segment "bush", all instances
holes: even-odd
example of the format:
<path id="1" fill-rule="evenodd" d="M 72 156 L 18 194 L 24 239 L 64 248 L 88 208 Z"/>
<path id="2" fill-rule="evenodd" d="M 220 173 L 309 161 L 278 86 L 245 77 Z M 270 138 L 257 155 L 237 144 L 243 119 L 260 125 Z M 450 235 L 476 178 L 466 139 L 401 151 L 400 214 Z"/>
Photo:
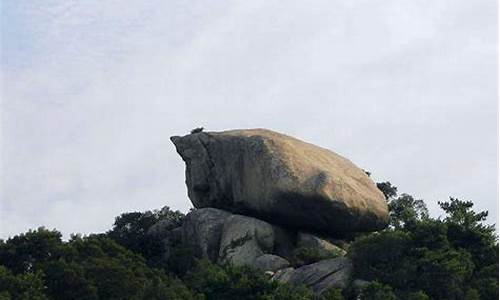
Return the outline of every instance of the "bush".
<path id="1" fill-rule="evenodd" d="M 344 298 L 342 294 L 342 290 L 337 288 L 333 288 L 328 290 L 321 295 L 320 300 L 344 300 Z"/>
<path id="2" fill-rule="evenodd" d="M 112 230 L 107 232 L 107 236 L 126 248 L 133 251 L 141 254 L 148 262 L 150 266 L 157 266 L 162 263 L 162 255 L 165 251 L 165 246 L 160 237 L 156 237 L 148 234 L 149 229 L 154 225 L 161 221 L 167 224 L 162 230 L 167 231 L 180 226 L 185 216 L 184 214 L 178 211 L 172 211 L 167 205 L 160 210 L 156 210 L 143 212 L 134 212 L 122 214 L 116 218 Z"/>
<path id="3" fill-rule="evenodd" d="M 400 223 L 381 232 L 359 235 L 351 245 L 349 254 L 354 264 L 354 278 L 372 281 L 358 296 L 359 289 L 344 290 L 333 289 L 316 296 L 310 289 L 271 281 L 261 272 L 244 267 L 215 265 L 205 260 L 197 261 L 191 249 L 185 247 L 170 235 L 168 248 L 164 247 L 163 233 L 181 225 L 184 217 L 183 213 L 171 211 L 168 207 L 161 210 L 121 214 L 116 220 L 113 229 L 106 234 L 93 235 L 82 237 L 74 234 L 68 242 L 62 241 L 59 231 L 41 228 L 17 235 L 5 241 L 0 240 L 0 300 L 13 299 L 28 300 L 63 299 L 172 299 L 176 300 L 193 299 L 318 300 L 359 299 L 405 299 L 416 300 L 439 299 L 498 300 L 498 242 L 494 227 L 482 224 L 488 213 L 472 211 L 472 202 L 451 198 L 449 202 L 439 203 L 446 213 L 445 219 L 433 219 L 425 216 L 422 203 L 404 195 L 396 199 L 394 193 L 389 193 L 391 201 L 398 201 L 398 214 L 391 215 Z M 295 251 L 292 262 L 296 264 L 310 264 L 322 259 L 337 257 L 339 253 L 333 252 L 324 254 L 320 249 L 300 248 Z M 147 233 L 155 224 L 159 224 L 159 235 L 152 235 Z M 395 188 L 386 183 L 387 192 Z M 163 255 L 169 250 L 170 255 Z"/>
<path id="4" fill-rule="evenodd" d="M 385 285 L 376 281 L 374 281 L 365 288 L 363 290 L 360 297 L 361 300 L 397 300 L 396 296 L 393 292 L 391 287 L 387 285 Z"/>
<path id="5" fill-rule="evenodd" d="M 350 251 L 350 256 L 352 259 L 354 267 L 354 277 L 370 281 L 376 280 L 397 288 L 404 288 L 412 284 L 415 279 L 416 267 L 410 255 L 412 239 L 409 233 L 397 231 L 384 231 L 386 232 L 377 233 L 361 237 L 351 244 Z"/>
<path id="6" fill-rule="evenodd" d="M 428 295 L 424 292 L 422 291 L 418 291 L 416 292 L 410 292 L 407 297 L 408 300 L 428 300 L 430 299 Z"/>
<path id="7" fill-rule="evenodd" d="M 263 300 L 302 300 L 313 299 L 314 295 L 310 290 L 303 287 L 293 287 L 289 285 L 279 283 L 275 281 L 271 281 L 261 273 L 247 267 L 227 266 L 220 266 L 213 264 L 206 260 L 201 260 L 193 270 L 186 276 L 185 281 L 188 286 L 198 293 L 204 295 L 205 299 L 210 300 L 256 299 Z"/>
<path id="8" fill-rule="evenodd" d="M 487 214 L 483 212 L 477 213 L 472 210 L 472 203 L 451 198 L 451 202 L 440 203 L 447 214 L 445 219 L 418 218 L 406 217 L 413 214 L 401 214 L 409 221 L 400 224 L 411 224 L 411 226 L 402 225 L 377 233 L 370 234 L 359 238 L 351 245 L 350 255 L 353 261 L 355 278 L 359 278 L 380 283 L 392 287 L 395 294 L 402 299 L 458 299 L 475 298 L 477 293 L 481 299 L 498 299 L 498 243 L 492 227 L 481 224 Z M 408 202 L 420 206 L 418 202 Z M 406 207 L 411 212 L 416 210 Z"/>
<path id="9" fill-rule="evenodd" d="M 114 241 L 102 235 L 94 235 L 82 238 L 75 235 L 69 242 L 61 242 L 59 232 L 41 229 L 11 238 L 0 245 L 0 265 L 9 266 L 19 274 L 12 272 L 9 268 L 0 266 L 0 289 L 4 292 L 2 297 L 11 297 L 15 299 L 164 299 L 193 299 L 194 294 L 181 282 L 168 276 L 161 270 L 148 267 L 143 257 L 119 245 Z M 13 261 L 5 261 L 6 257 Z"/>
<path id="10" fill-rule="evenodd" d="M 31 300 L 43 300 L 48 299 L 44 293 L 43 275 L 41 272 L 29 273 L 25 273 L 17 275 L 12 274 L 12 272 L 3 266 L 0 265 L 0 299 L 8 299 Z"/>

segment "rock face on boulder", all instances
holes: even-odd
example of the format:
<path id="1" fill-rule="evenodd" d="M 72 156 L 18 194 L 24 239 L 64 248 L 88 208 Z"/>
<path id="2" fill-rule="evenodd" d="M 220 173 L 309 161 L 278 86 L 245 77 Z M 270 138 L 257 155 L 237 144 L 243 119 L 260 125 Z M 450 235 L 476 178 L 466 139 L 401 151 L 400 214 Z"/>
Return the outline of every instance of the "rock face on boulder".
<path id="1" fill-rule="evenodd" d="M 368 176 L 350 161 L 328 150 L 279 133 L 261 129 L 217 132 L 201 132 L 180 137 L 176 136 L 171 138 L 178 152 L 186 163 L 186 181 L 189 197 L 196 208 L 214 207 L 245 215 L 252 216 L 291 228 L 334 235 L 345 232 L 373 231 L 384 228 L 387 224 L 388 210 L 384 196 Z"/>

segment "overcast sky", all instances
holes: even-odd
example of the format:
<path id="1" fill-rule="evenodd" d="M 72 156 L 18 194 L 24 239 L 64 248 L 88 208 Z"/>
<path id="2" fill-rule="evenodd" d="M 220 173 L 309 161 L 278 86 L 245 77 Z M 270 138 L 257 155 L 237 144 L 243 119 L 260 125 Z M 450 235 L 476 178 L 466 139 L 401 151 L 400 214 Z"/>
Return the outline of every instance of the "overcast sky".
<path id="1" fill-rule="evenodd" d="M 184 164 L 169 140 L 170 135 L 186 134 L 193 127 L 202 126 L 209 130 L 263 127 L 283 132 L 330 149 L 350 159 L 359 166 L 372 172 L 375 180 L 389 180 L 403 192 L 425 199 L 434 217 L 441 214 L 436 202 L 452 196 L 474 201 L 478 209 L 490 211 L 490 223 L 498 222 L 498 181 L 497 72 L 498 62 L 497 5 L 495 0 L 293 1 L 47 1 L 5 1 L 2 10 L 2 178 L 0 239 L 43 225 L 61 230 L 66 237 L 71 233 L 101 232 L 110 228 L 116 216 L 123 212 L 160 208 L 165 205 L 185 212 L 191 207 L 184 182 Z"/>

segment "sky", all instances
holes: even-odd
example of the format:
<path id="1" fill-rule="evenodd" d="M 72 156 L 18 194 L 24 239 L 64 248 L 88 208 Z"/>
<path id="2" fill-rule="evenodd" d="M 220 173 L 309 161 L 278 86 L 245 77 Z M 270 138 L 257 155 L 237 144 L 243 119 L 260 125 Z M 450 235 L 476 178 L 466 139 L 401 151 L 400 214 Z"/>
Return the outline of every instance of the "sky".
<path id="1" fill-rule="evenodd" d="M 370 171 L 375 181 L 391 181 L 399 190 L 425 200 L 433 217 L 442 215 L 437 203 L 451 196 L 474 201 L 476 209 L 490 211 L 489 223 L 498 223 L 498 8 L 495 0 L 463 0 L 235 1 L 49 1 L 27 1 L 1 0 L 1 140 L 0 239 L 41 226 L 58 229 L 67 237 L 71 233 L 103 232 L 111 228 L 115 217 L 124 212 L 150 210 L 167 206 L 185 212 L 191 207 L 184 181 L 184 164 L 168 138 L 173 135 L 183 135 L 199 125 L 210 131 L 240 128 L 267 128 L 291 135 L 332 150 L 348 158 L 360 167 Z"/>

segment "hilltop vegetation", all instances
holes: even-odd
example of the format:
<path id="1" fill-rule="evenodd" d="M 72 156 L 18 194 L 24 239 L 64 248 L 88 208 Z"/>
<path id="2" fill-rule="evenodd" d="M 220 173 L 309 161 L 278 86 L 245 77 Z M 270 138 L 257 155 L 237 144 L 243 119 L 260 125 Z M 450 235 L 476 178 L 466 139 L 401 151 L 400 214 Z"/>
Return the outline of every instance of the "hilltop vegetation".
<path id="1" fill-rule="evenodd" d="M 154 211 L 125 213 L 116 218 L 113 228 L 105 233 L 86 236 L 73 235 L 68 242 L 62 241 L 60 232 L 41 228 L 20 234 L 0 242 L 0 299 L 260 299 L 266 300 L 277 299 L 373 299 L 498 299 L 498 240 L 493 226 L 484 224 L 488 212 L 474 212 L 472 202 L 452 198 L 448 201 L 439 203 L 445 214 L 445 218 L 433 218 L 429 216 L 424 202 L 406 194 L 398 196 L 396 188 L 386 181 L 377 185 L 386 196 L 390 209 L 390 226 L 385 230 L 356 236 L 350 244 L 348 255 L 353 260 L 354 270 L 353 278 L 359 283 L 343 290 L 333 289 L 319 296 L 307 288 L 270 281 L 264 273 L 246 267 L 220 266 L 194 257 L 191 250 L 179 244 L 169 248 L 170 255 L 165 256 L 166 247 L 160 237 L 151 236 L 148 232 L 153 225 L 161 221 L 164 226 L 174 228 L 183 223 L 184 214 L 166 208 Z"/>

